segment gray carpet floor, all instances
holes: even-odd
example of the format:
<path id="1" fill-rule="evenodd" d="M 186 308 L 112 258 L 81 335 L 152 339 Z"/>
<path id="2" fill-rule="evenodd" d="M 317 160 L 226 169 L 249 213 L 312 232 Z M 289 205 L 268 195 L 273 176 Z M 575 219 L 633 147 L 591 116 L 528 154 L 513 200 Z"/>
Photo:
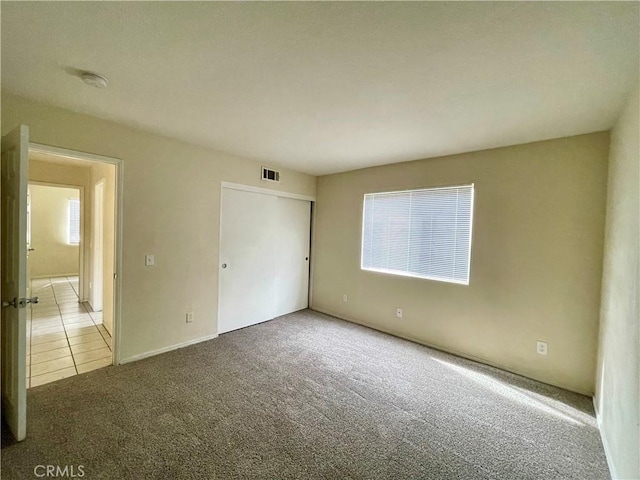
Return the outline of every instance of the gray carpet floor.
<path id="1" fill-rule="evenodd" d="M 4 431 L 1 455 L 2 479 L 33 479 L 36 465 L 83 466 L 84 479 L 220 479 L 243 478 L 280 479 L 292 478 L 363 479 L 609 479 L 606 461 L 595 421 L 591 399 L 305 309 L 257 326 L 225 334 L 217 339 L 123 366 L 109 367 L 28 390 L 28 439 L 14 444 Z"/>

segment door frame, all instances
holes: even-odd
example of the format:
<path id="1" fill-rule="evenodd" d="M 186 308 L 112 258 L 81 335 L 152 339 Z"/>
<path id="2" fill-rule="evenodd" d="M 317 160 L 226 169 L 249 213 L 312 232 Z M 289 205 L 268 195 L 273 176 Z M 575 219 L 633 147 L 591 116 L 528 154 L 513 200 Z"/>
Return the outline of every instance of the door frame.
<path id="1" fill-rule="evenodd" d="M 105 184 L 104 177 L 92 185 L 92 210 L 91 215 L 92 225 L 91 246 L 90 250 L 91 254 L 91 283 L 89 303 L 94 311 L 102 311 L 104 298 L 104 199 L 105 194 L 104 189 Z M 99 258 L 99 273 L 96 265 Z M 95 293 L 99 289 L 99 298 Z M 100 196 L 98 197 L 98 190 L 100 190 Z M 96 289 L 97 284 L 100 288 Z M 100 301 L 96 302 L 97 297 Z"/>
<path id="2" fill-rule="evenodd" d="M 298 200 L 309 201 L 311 210 L 310 220 L 311 224 L 309 254 L 310 258 L 308 290 L 309 307 L 311 304 L 312 283 L 313 279 L 312 273 L 313 263 L 312 248 L 314 241 L 314 217 L 316 197 L 314 196 L 293 193 L 285 191 L 253 186 L 222 181 L 220 189 L 220 204 L 218 224 L 219 228 L 218 237 L 219 246 L 222 244 L 222 199 L 225 188 L 230 189 L 276 196 Z M 220 301 L 221 276 L 220 261 L 220 248 L 219 248 L 217 261 L 218 269 L 218 278 L 216 322 L 216 335 L 219 335 Z"/>
<path id="3" fill-rule="evenodd" d="M 110 164 L 115 166 L 115 214 L 114 235 L 115 239 L 114 266 L 114 289 L 113 310 L 114 314 L 113 323 L 114 332 L 112 346 L 112 357 L 114 366 L 121 364 L 120 346 L 121 342 L 121 315 L 122 293 L 122 251 L 123 229 L 123 192 L 124 164 L 123 159 L 46 145 L 29 142 L 29 151 L 45 153 L 69 158 Z"/>

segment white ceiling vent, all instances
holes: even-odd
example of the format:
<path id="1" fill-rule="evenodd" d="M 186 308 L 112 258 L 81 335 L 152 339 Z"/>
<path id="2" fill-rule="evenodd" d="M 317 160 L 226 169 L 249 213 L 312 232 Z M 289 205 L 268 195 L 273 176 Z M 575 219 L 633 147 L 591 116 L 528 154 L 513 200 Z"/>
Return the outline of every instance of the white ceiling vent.
<path id="1" fill-rule="evenodd" d="M 262 180 L 277 182 L 281 181 L 280 180 L 280 172 L 263 166 L 262 169 Z"/>

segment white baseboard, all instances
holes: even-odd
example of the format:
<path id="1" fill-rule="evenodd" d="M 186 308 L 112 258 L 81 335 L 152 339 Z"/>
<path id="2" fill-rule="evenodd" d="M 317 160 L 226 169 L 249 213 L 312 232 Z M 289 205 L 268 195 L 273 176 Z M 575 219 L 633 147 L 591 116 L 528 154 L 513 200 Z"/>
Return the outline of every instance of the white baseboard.
<path id="1" fill-rule="evenodd" d="M 48 275 L 32 275 L 28 278 L 33 279 L 54 278 L 63 277 L 70 277 L 79 276 L 78 272 L 74 273 L 60 273 Z"/>
<path id="2" fill-rule="evenodd" d="M 598 409 L 598 404 L 597 399 L 594 395 L 593 400 L 594 409 L 596 416 L 597 424 L 599 431 L 609 470 L 612 479 L 615 480 L 622 479 L 617 473 L 611 458 L 610 449 L 607 442 L 606 438 L 603 434 L 601 418 L 600 413 Z"/>
<path id="3" fill-rule="evenodd" d="M 171 351 L 192 345 L 217 338 L 219 334 L 215 334 L 183 342 L 158 349 L 146 352 L 139 354 L 123 359 L 119 359 L 119 364 L 124 364 L 133 362 Z"/>
<path id="4" fill-rule="evenodd" d="M 448 353 L 480 363 L 487 365 L 537 381 L 577 393 L 586 396 L 593 397 L 593 391 L 586 391 L 576 387 L 558 382 L 553 383 L 539 375 L 506 365 L 501 364 L 454 349 L 434 343 L 429 342 L 407 335 L 398 333 L 388 329 L 336 313 L 318 306 L 309 306 L 311 310 L 353 323 L 403 339 Z"/>

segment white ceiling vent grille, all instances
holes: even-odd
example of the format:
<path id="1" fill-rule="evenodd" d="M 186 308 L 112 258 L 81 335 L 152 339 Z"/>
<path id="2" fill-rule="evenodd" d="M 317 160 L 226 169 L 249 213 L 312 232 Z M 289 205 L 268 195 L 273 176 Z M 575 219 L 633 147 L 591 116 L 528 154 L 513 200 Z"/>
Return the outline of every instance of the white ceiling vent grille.
<path id="1" fill-rule="evenodd" d="M 262 180 L 270 181 L 275 182 L 279 182 L 280 180 L 280 172 L 263 166 L 262 169 Z"/>

